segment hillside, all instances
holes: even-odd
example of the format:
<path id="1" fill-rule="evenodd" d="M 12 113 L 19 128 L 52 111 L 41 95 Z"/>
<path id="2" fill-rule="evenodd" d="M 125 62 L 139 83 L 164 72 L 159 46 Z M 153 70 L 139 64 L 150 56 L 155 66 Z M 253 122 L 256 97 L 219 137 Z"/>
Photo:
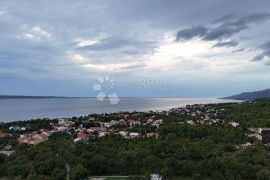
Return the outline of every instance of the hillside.
<path id="1" fill-rule="evenodd" d="M 241 100 L 252 100 L 264 98 L 270 98 L 270 89 L 265 89 L 267 90 L 257 91 L 249 92 L 245 92 L 235 95 L 227 97 L 222 98 L 224 99 L 228 99 Z"/>

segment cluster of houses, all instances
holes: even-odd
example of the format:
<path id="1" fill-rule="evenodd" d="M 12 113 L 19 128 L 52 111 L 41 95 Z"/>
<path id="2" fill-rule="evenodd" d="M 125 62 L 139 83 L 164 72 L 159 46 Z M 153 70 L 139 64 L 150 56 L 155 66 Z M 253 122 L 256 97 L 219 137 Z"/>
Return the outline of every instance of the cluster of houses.
<path id="1" fill-rule="evenodd" d="M 51 132 L 49 131 L 43 131 L 40 133 L 36 131 L 31 132 L 33 133 L 25 134 L 21 134 L 18 139 L 19 142 L 21 143 L 25 143 L 34 145 L 44 141 L 48 140 L 48 138 L 51 134 Z"/>
<path id="2" fill-rule="evenodd" d="M 220 123 L 222 124 L 225 122 L 217 117 L 225 111 L 225 109 L 218 109 L 218 110 L 211 106 L 206 105 L 202 104 L 196 104 L 194 105 L 188 105 L 184 107 L 176 108 L 172 109 L 167 113 L 175 113 L 180 115 L 184 115 L 188 118 L 187 119 L 185 122 L 189 125 L 212 125 Z M 184 123 L 184 122 L 180 122 L 180 123 Z"/>
<path id="3" fill-rule="evenodd" d="M 198 105 L 188 105 L 185 107 L 171 109 L 169 112 L 173 113 L 177 113 L 183 115 L 185 115 L 190 118 L 184 122 L 179 122 L 181 123 L 185 123 L 192 126 L 201 125 L 206 125 L 225 124 L 224 120 L 218 119 L 218 116 L 223 113 L 226 109 L 219 109 L 217 110 L 213 107 L 206 105 L 200 104 Z M 246 134 L 247 137 L 256 139 L 263 142 L 266 146 L 268 146 L 270 142 L 270 128 L 249 128 L 249 133 Z M 240 124 L 236 122 L 232 121 L 227 123 L 229 125 L 234 128 L 237 128 Z M 240 145 L 242 146 L 239 146 L 244 148 L 253 144 L 251 140 L 246 143 Z"/>
<path id="4" fill-rule="evenodd" d="M 70 134 L 73 138 L 73 142 L 84 141 L 94 137 L 103 137 L 111 133 L 119 135 L 126 139 L 130 139 L 142 137 L 151 138 L 158 138 L 158 133 L 154 130 L 144 133 L 136 131 L 136 126 L 151 126 L 155 129 L 159 128 L 163 123 L 163 120 L 159 117 L 165 117 L 171 114 L 175 114 L 178 116 L 184 115 L 187 120 L 178 123 L 185 123 L 192 126 L 199 125 L 207 125 L 224 124 L 223 120 L 219 119 L 220 115 L 224 113 L 225 109 L 215 109 L 215 106 L 212 106 L 200 104 L 201 105 L 188 105 L 184 107 L 170 109 L 169 111 L 163 111 L 159 112 L 149 111 L 148 113 L 142 112 L 120 112 L 112 114 L 92 115 L 76 118 L 63 118 L 52 121 L 49 118 L 51 129 L 42 129 L 30 132 L 31 126 L 10 126 L 9 131 L 16 131 L 19 136 L 18 139 L 19 143 L 25 143 L 34 145 L 48 140 L 49 136 L 56 132 L 64 132 Z M 248 137 L 254 137 L 264 142 L 270 142 L 270 128 L 250 128 L 250 133 L 247 134 Z M 229 125 L 235 128 L 239 126 L 239 123 L 235 122 L 228 122 Z M 12 136 L 10 135 L 12 134 L 0 131 L 0 137 Z M 250 144 L 246 144 L 242 146 L 247 146 Z M 110 119 L 116 119 L 114 120 L 108 120 Z"/>
<path id="5" fill-rule="evenodd" d="M 148 125 L 153 127 L 158 128 L 163 124 L 163 120 L 157 117 L 163 117 L 168 115 L 172 113 L 180 115 L 186 115 L 192 119 L 184 122 L 190 125 L 198 125 L 209 124 L 207 125 L 215 124 L 221 121 L 216 117 L 225 110 L 215 110 L 214 107 L 210 107 L 206 105 L 187 105 L 186 107 L 176 108 L 166 111 L 157 112 L 151 111 L 147 113 L 143 112 L 119 112 L 114 114 L 114 117 L 109 117 L 113 114 L 102 115 L 96 116 L 90 116 L 92 115 L 82 117 L 76 123 L 77 118 L 65 118 L 57 119 L 57 121 L 50 121 L 51 129 L 42 129 L 28 133 L 31 127 L 25 126 L 13 126 L 9 127 L 9 131 L 16 131 L 19 135 L 18 139 L 19 143 L 25 143 L 33 145 L 37 144 L 44 141 L 48 140 L 50 135 L 56 132 L 64 132 L 70 134 L 73 138 L 74 142 L 83 141 L 87 140 L 92 137 L 103 137 L 111 133 L 118 134 L 124 138 L 129 139 L 142 137 L 151 138 L 158 138 L 158 134 L 156 131 L 144 132 L 138 132 L 132 128 L 136 126 L 144 126 Z M 11 134 L 5 133 L 0 131 L 0 137 L 9 135 Z M 100 120 L 103 118 L 111 119 L 115 118 L 117 120 L 112 120 L 108 121 Z M 84 122 L 91 123 L 91 126 L 86 126 Z M 118 126 L 121 128 L 114 128 Z M 142 118 L 142 115 L 146 117 Z M 232 124 L 233 126 L 236 124 Z"/>
<path id="6" fill-rule="evenodd" d="M 64 132 L 70 134 L 73 138 L 74 142 L 83 141 L 87 140 L 92 137 L 103 137 L 111 133 L 118 134 L 126 139 L 139 138 L 137 137 L 157 138 L 159 133 L 153 132 L 145 132 L 145 135 L 138 132 L 130 130 L 135 126 L 146 125 L 150 125 L 159 128 L 163 121 L 162 119 L 149 119 L 144 122 L 139 121 L 141 120 L 130 119 L 110 120 L 112 121 L 105 122 L 94 120 L 96 119 L 92 117 L 87 119 L 87 122 L 94 122 L 95 126 L 93 127 L 85 127 L 83 122 L 80 124 L 75 124 L 74 120 L 67 118 L 58 119 L 57 123 L 49 122 L 52 128 L 48 130 L 49 129 L 41 129 L 38 131 L 34 131 L 30 133 L 26 133 L 22 132 L 27 129 L 23 129 L 18 138 L 19 143 L 25 143 L 33 145 L 37 144 L 44 141 L 48 140 L 50 135 L 56 132 Z M 21 131 L 21 127 L 13 126 L 8 129 L 12 130 Z M 117 128 L 119 129 L 113 128 L 118 125 L 126 127 L 125 129 Z M 0 136 L 3 134 L 1 131 Z"/>

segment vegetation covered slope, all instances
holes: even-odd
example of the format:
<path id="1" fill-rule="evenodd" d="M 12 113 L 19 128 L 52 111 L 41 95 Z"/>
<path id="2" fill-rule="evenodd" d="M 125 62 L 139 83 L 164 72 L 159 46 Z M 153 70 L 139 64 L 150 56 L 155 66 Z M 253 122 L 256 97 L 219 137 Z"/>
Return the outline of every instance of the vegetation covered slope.
<path id="1" fill-rule="evenodd" d="M 223 98 L 224 99 L 228 99 L 243 100 L 253 100 L 265 98 L 270 98 L 270 89 L 265 89 L 267 90 L 258 91 L 250 92 L 246 92 L 231 96 Z"/>

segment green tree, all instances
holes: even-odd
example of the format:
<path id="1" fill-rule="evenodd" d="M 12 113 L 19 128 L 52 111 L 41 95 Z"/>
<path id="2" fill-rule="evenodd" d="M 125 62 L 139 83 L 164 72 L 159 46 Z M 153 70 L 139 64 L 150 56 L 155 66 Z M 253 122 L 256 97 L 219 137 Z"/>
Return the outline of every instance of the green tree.
<path id="1" fill-rule="evenodd" d="M 257 179 L 260 180 L 270 180 L 270 171 L 269 171 L 265 169 L 262 170 L 257 173 Z"/>
<path id="2" fill-rule="evenodd" d="M 86 168 L 83 167 L 83 165 L 79 164 L 77 165 L 71 169 L 70 174 L 70 178 L 76 180 L 84 178 L 86 178 L 87 174 L 87 172 Z"/>

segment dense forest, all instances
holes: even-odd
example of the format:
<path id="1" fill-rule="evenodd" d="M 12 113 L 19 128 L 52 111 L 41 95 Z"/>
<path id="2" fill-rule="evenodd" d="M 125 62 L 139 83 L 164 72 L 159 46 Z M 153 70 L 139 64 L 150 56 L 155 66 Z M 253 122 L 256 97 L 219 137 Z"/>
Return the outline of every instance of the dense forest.
<path id="1" fill-rule="evenodd" d="M 252 102 L 246 102 L 239 104 L 222 104 L 212 105 L 217 108 L 227 110 L 219 117 L 226 122 L 233 121 L 240 123 L 238 127 L 234 128 L 226 124 L 191 126 L 181 122 L 185 121 L 185 117 L 167 116 L 163 125 L 157 130 L 159 134 L 159 138 L 147 138 L 143 137 L 131 139 L 125 139 L 118 135 L 111 134 L 101 138 L 92 138 L 85 142 L 74 143 L 70 135 L 65 133 L 55 133 L 49 137 L 48 141 L 35 145 L 18 144 L 13 137 L 0 138 L 0 146 L 2 147 L 8 144 L 12 144 L 15 149 L 15 153 L 8 157 L 4 155 L 0 155 L 0 176 L 7 179 L 67 179 L 67 173 L 70 179 L 86 179 L 91 176 L 106 175 L 132 175 L 131 179 L 136 179 L 136 176 L 145 176 L 145 180 L 150 173 L 158 173 L 162 175 L 164 179 L 225 179 L 229 180 L 238 179 L 270 179 L 270 152 L 267 146 L 260 141 L 255 139 L 251 139 L 245 135 L 249 127 L 270 127 L 270 99 L 263 99 Z M 248 141 L 252 141 L 253 145 L 243 148 L 239 146 Z M 38 121 L 40 124 L 36 123 L 36 127 L 48 126 L 48 124 Z M 7 129 L 7 124 L 1 124 L 0 129 Z"/>

